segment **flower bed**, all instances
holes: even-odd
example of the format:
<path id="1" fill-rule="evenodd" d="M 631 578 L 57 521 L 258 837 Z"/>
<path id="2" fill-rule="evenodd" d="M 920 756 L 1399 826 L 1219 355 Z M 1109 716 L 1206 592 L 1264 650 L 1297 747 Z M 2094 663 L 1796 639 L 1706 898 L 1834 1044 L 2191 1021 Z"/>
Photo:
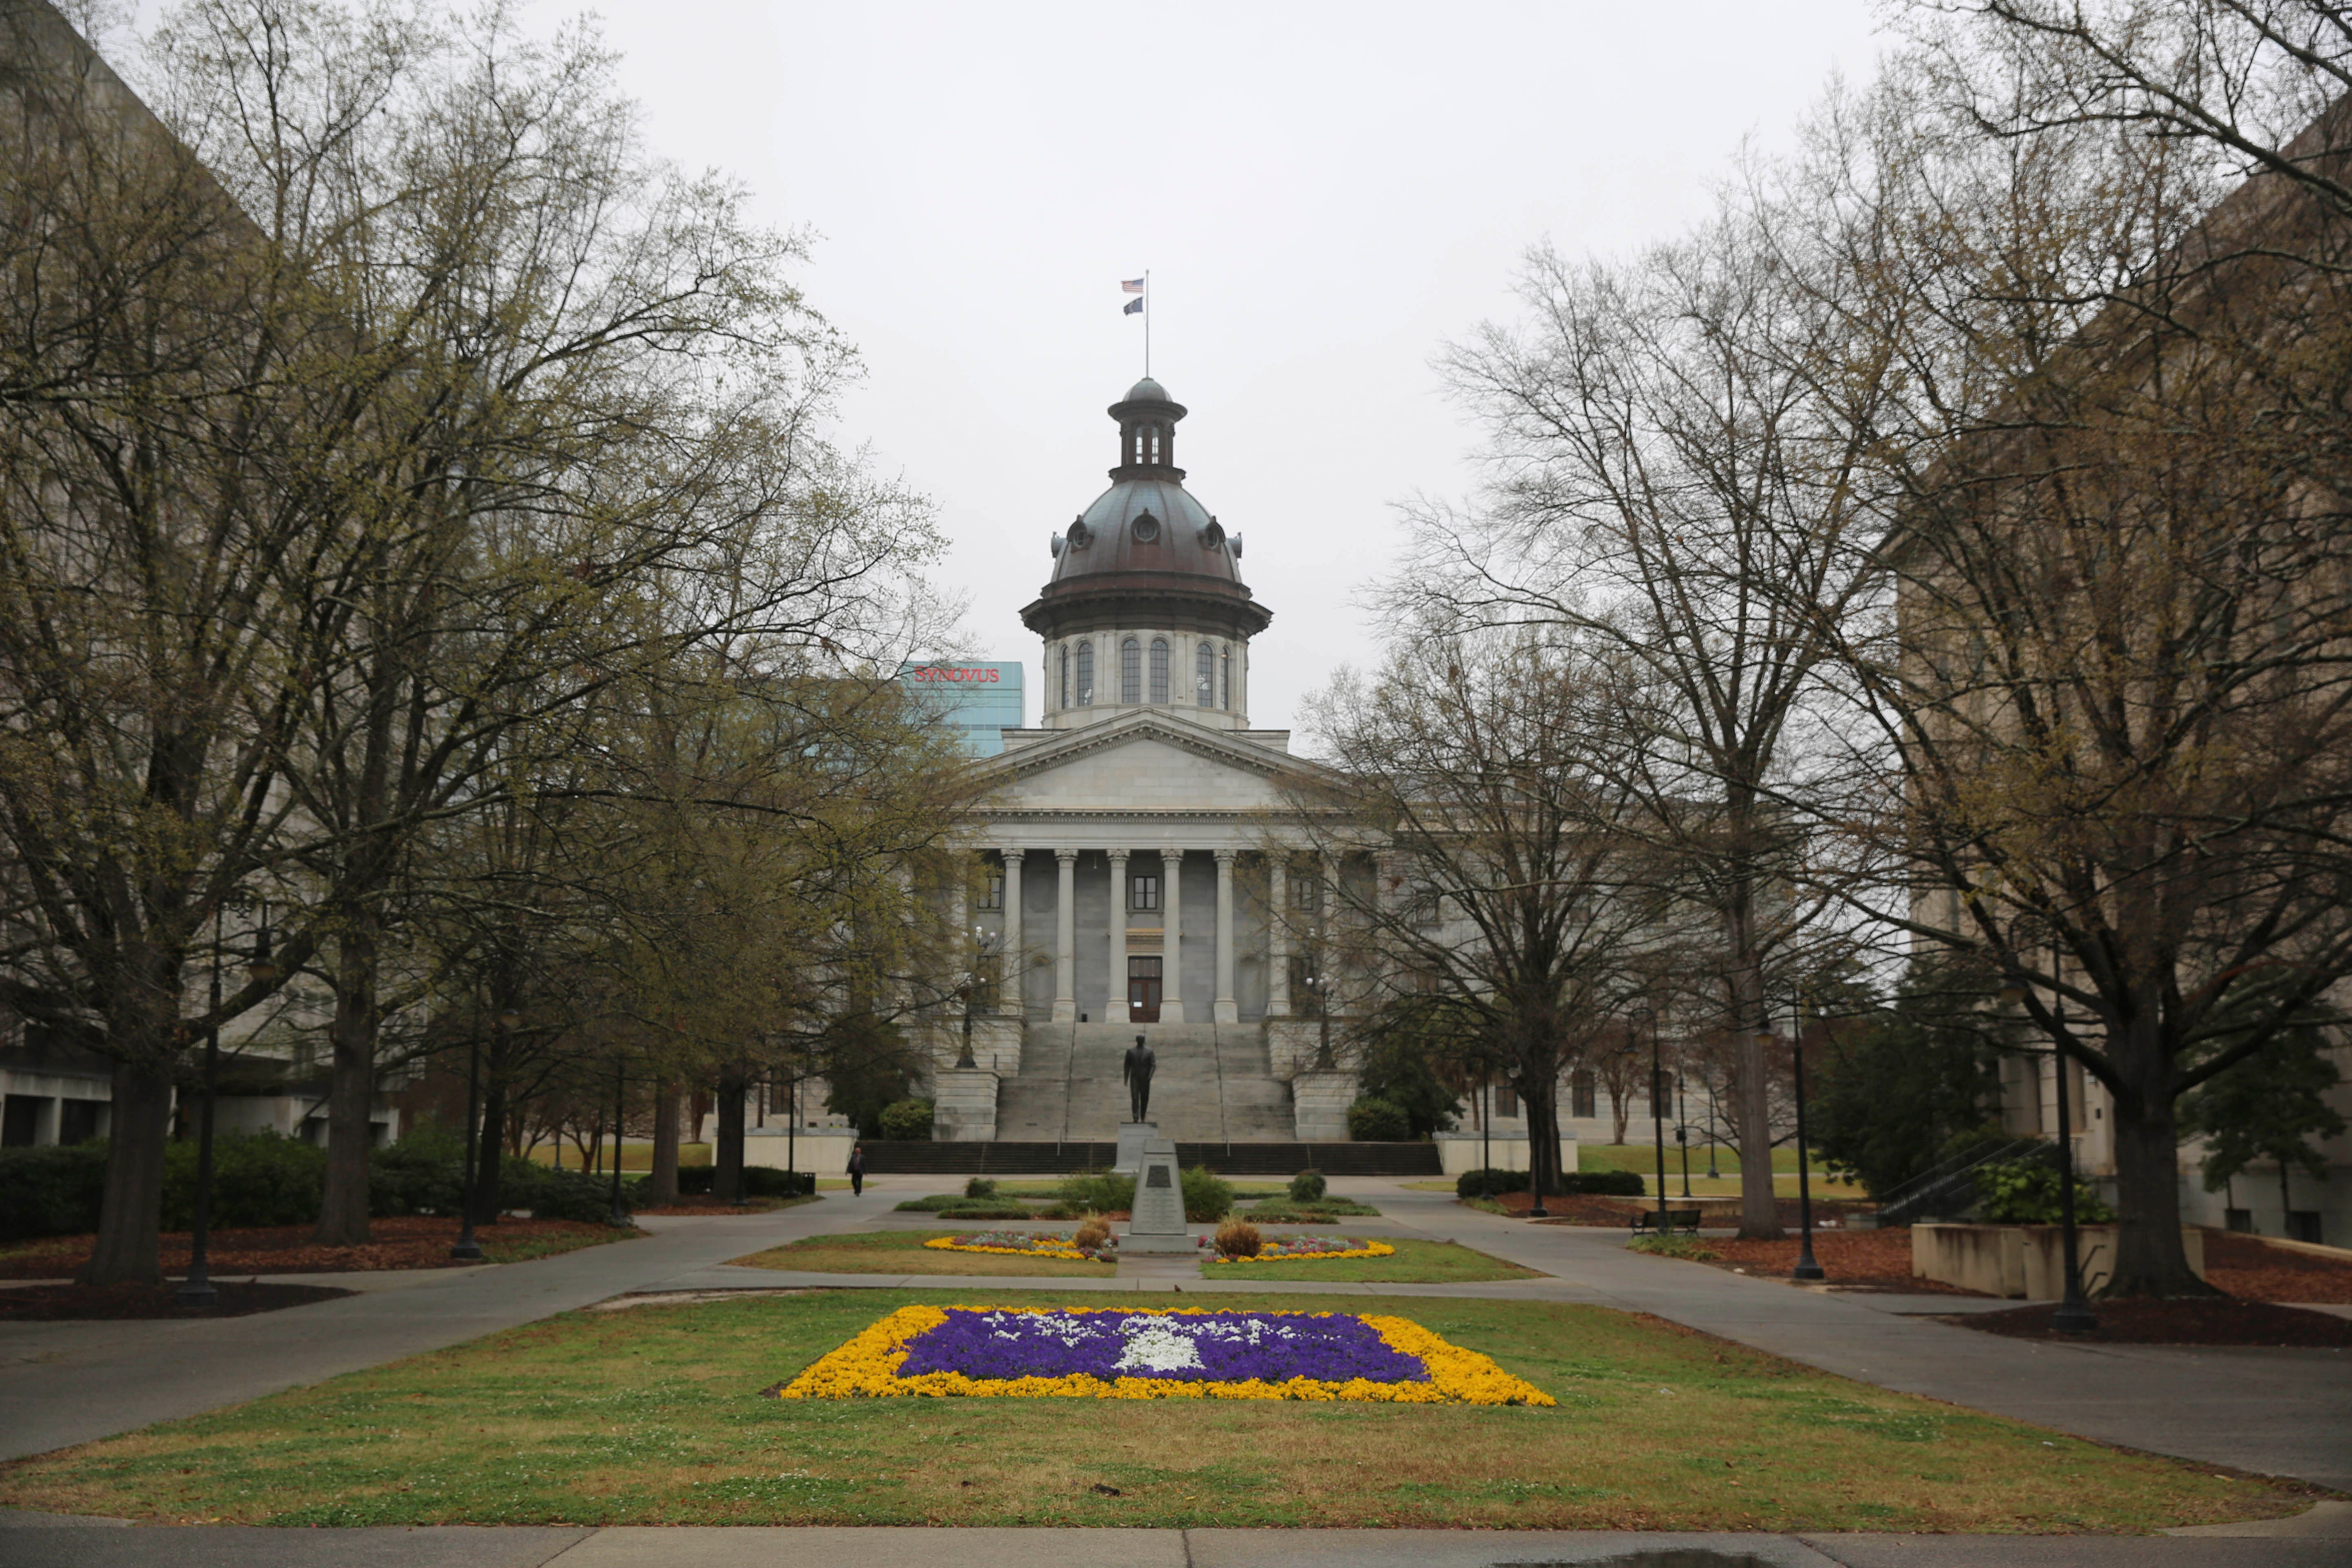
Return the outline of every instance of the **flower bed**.
<path id="1" fill-rule="evenodd" d="M 923 1244 L 927 1248 L 1082 1261 L 1114 1262 L 1117 1257 L 1116 1241 L 1097 1248 L 1081 1248 L 1071 1237 L 1013 1231 L 997 1231 L 929 1238 Z"/>
<path id="2" fill-rule="evenodd" d="M 1368 1258 L 1394 1255 L 1395 1247 L 1376 1241 L 1318 1236 L 1297 1236 L 1268 1240 L 1255 1256 L 1213 1256 L 1206 1261 L 1219 1265 L 1314 1259 Z M 1205 1248 L 1212 1244 L 1204 1237 L 1202 1244 Z"/>
<path id="3" fill-rule="evenodd" d="M 1202 1398 L 1551 1405 L 1551 1396 L 1501 1370 L 1489 1357 L 1457 1347 L 1404 1318 L 1339 1313 L 1120 1309 L 1004 1310 L 908 1306 L 888 1314 L 776 1391 L 786 1399 L 907 1395 L 942 1397 Z"/>

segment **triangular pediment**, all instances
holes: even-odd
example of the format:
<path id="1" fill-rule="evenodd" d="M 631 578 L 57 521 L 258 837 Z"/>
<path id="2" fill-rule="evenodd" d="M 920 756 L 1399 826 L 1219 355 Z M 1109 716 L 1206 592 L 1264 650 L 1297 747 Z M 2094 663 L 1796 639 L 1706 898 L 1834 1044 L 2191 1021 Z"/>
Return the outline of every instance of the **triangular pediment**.
<path id="1" fill-rule="evenodd" d="M 1162 717 L 1146 710 L 1024 745 L 983 763 L 996 782 L 982 809 L 989 814 L 1026 815 L 1038 813 L 1123 814 L 1269 813 L 1285 809 L 1276 777 L 1307 764 L 1286 753 L 1223 732 Z"/>

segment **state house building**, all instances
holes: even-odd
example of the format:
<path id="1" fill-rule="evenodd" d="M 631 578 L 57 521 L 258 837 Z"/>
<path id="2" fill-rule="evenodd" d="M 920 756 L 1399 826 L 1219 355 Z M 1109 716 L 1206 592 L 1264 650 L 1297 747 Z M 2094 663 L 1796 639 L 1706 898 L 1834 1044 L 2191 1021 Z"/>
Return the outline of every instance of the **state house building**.
<path id="1" fill-rule="evenodd" d="M 1353 1075 L 1312 1069 L 1319 1029 L 1293 1007 L 1293 967 L 1275 908 L 1303 909 L 1316 898 L 1318 872 L 1302 858 L 1269 852 L 1282 805 L 1273 780 L 1294 763 L 1287 731 L 1251 726 L 1251 639 L 1272 620 L 1243 580 L 1243 541 L 1186 489 L 1175 443 L 1186 409 L 1148 378 L 1108 409 L 1118 434 L 1110 486 L 1050 541 L 1052 575 L 1021 617 L 1039 640 L 1040 726 L 1003 730 L 1001 752 L 975 763 L 993 787 L 980 820 L 981 892 L 964 922 L 999 959 L 1004 978 L 993 1014 L 974 1023 L 974 1068 L 941 1068 L 932 1084 L 941 1140 L 1108 1141 L 1125 1112 L 1118 1057 L 1139 1030 L 1159 1054 L 1153 1115 L 1168 1137 L 1210 1142 L 1343 1139 Z"/>

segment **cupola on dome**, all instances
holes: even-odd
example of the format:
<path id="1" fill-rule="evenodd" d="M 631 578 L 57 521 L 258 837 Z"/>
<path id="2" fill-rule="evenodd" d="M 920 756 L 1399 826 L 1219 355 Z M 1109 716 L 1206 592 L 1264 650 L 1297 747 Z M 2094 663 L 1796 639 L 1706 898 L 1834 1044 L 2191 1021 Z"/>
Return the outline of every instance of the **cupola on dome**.
<path id="1" fill-rule="evenodd" d="M 1107 411 L 1119 428 L 1119 462 L 1108 471 L 1113 483 L 1068 526 L 1067 534 L 1052 533 L 1052 574 L 1040 597 L 1023 611 L 1024 622 L 1041 635 L 1056 636 L 1094 624 L 1138 624 L 1135 616 L 1166 619 L 1161 611 L 1244 637 L 1264 628 L 1272 616 L 1253 599 L 1239 573 L 1240 535 L 1226 529 L 1184 486 L 1185 472 L 1173 462 L 1173 430 L 1189 412 L 1148 375 Z"/>

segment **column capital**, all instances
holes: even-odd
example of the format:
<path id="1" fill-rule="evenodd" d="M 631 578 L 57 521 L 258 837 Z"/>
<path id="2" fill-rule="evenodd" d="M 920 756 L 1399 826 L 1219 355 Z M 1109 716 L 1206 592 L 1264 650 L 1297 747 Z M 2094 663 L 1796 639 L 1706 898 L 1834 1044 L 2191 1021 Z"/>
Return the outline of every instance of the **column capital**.
<path id="1" fill-rule="evenodd" d="M 1009 864 L 1018 864 L 1024 858 L 1025 850 L 1019 848 L 1000 848 L 998 852 L 1003 860 Z"/>
<path id="2" fill-rule="evenodd" d="M 1243 852 L 1239 848 L 1221 847 L 1211 850 L 1217 862 L 1223 864 L 1232 864 Z"/>
<path id="3" fill-rule="evenodd" d="M 1108 858 L 1115 862 L 1125 861 L 1130 858 L 1132 851 L 1125 847 L 1113 847 L 1105 850 Z"/>
<path id="4" fill-rule="evenodd" d="M 1055 847 L 1053 852 L 1058 861 L 1066 863 L 1073 862 L 1083 853 L 1080 849 L 1073 847 Z"/>
<path id="5" fill-rule="evenodd" d="M 1163 858 L 1180 860 L 1186 852 L 1181 848 L 1171 846 L 1165 846 L 1160 848 L 1159 852 Z"/>

